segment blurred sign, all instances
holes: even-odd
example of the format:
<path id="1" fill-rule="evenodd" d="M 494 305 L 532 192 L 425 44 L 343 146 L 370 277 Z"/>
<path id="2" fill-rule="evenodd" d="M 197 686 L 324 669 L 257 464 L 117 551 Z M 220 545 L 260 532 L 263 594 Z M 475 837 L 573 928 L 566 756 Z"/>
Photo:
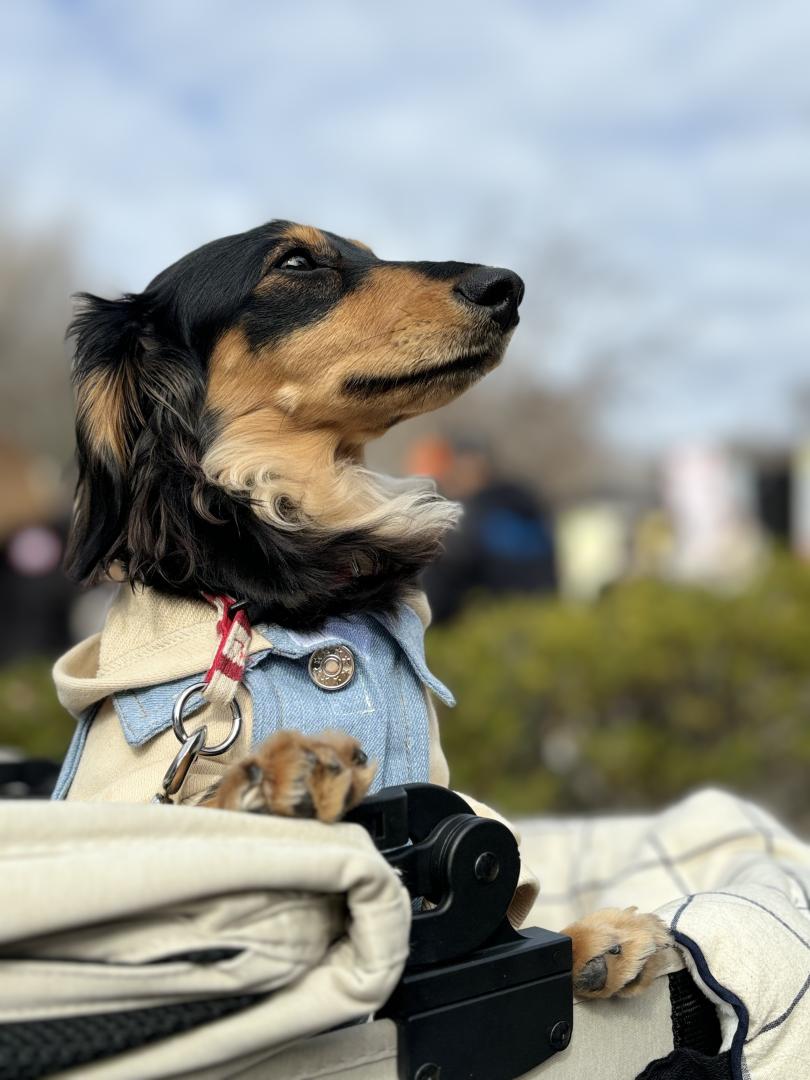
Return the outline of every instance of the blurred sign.
<path id="1" fill-rule="evenodd" d="M 558 517 L 557 538 L 561 588 L 564 593 L 583 599 L 595 598 L 605 588 L 623 576 L 628 562 L 628 532 L 625 513 L 621 506 L 605 502 L 594 502 L 565 511 Z"/>
<path id="2" fill-rule="evenodd" d="M 694 445 L 679 449 L 670 456 L 665 466 L 665 499 L 673 521 L 675 540 L 672 569 L 676 576 L 691 580 L 718 581 L 743 577 L 752 571 L 761 549 L 759 531 L 753 519 L 744 470 L 720 447 Z"/>

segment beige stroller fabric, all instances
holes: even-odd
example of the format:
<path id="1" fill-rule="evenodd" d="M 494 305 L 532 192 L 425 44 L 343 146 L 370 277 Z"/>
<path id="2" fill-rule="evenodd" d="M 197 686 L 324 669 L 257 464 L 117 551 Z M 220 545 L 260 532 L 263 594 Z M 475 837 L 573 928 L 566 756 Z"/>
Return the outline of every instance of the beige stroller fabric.
<path id="1" fill-rule="evenodd" d="M 3 918 L 0 922 L 0 1022 L 108 1012 L 239 993 L 273 992 L 267 1002 L 206 1028 L 96 1066 L 81 1066 L 76 1075 L 142 1079 L 177 1075 L 196 1076 L 260 1051 L 265 1054 L 294 1040 L 368 1015 L 389 996 L 406 959 L 410 921 L 410 898 L 361 828 L 181 807 L 0 802 L 0 855 L 3 877 Z M 237 957 L 214 964 L 154 961 L 199 949 L 239 949 Z"/>
<path id="2" fill-rule="evenodd" d="M 406 961 L 411 903 L 397 878 L 359 827 L 156 805 L 0 802 L 0 856 L 4 885 L 4 917 L 0 924 L 0 1023 L 118 1011 L 248 992 L 273 992 L 267 1000 L 244 1011 L 152 1045 L 59 1074 L 62 1080 L 146 1080 L 161 1077 L 207 1080 L 230 1078 L 396 1080 L 397 1038 L 393 1023 L 381 1021 L 328 1031 L 353 1020 L 362 1021 L 387 999 Z M 642 1064 L 672 1047 L 666 980 L 641 1002 L 578 1004 L 576 1047 L 554 1061 L 552 1080 L 582 1077 L 581 1065 L 602 1059 L 607 1046 L 624 1061 Z M 209 949 L 241 949 L 238 958 L 204 965 L 162 958 Z M 637 1023 L 641 1033 L 630 1053 L 620 1043 Z"/>

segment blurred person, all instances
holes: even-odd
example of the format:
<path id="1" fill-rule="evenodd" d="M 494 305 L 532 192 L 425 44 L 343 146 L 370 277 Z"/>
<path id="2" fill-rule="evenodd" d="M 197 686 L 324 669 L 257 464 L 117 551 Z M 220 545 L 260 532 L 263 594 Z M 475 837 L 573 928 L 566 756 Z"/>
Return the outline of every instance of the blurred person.
<path id="1" fill-rule="evenodd" d="M 556 592 L 557 586 L 557 561 L 552 518 L 546 506 L 526 485 L 502 475 L 497 468 L 490 450 L 483 442 L 472 439 L 460 439 L 445 445 L 445 453 L 433 453 L 441 468 L 432 472 L 444 494 L 462 503 L 464 514 L 460 523 L 447 539 L 444 553 L 424 574 L 423 581 L 436 622 L 455 616 L 476 591 L 492 595 Z M 415 464 L 414 452 L 409 455 L 409 464 Z"/>

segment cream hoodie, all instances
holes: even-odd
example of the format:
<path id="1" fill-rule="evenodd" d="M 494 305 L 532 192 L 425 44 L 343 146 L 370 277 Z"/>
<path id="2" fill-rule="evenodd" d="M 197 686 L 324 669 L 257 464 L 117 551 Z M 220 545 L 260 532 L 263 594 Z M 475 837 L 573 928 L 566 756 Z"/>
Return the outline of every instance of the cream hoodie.
<path id="1" fill-rule="evenodd" d="M 80 721 L 57 790 L 57 797 L 81 801 L 148 803 L 160 789 L 162 778 L 180 747 L 170 726 L 159 731 L 141 745 L 130 745 L 125 736 L 111 695 L 173 682 L 208 670 L 217 646 L 216 611 L 204 600 L 171 597 L 151 589 L 133 589 L 120 585 L 102 631 L 77 645 L 55 663 L 54 678 L 60 703 Z M 243 685 L 236 694 L 244 722 L 239 738 L 230 750 L 217 758 L 197 758 L 180 792 L 182 802 L 193 801 L 234 762 L 247 755 L 252 745 L 253 715 L 251 696 Z M 424 687 L 428 717 L 429 781 L 446 787 L 449 782 L 448 766 L 441 747 L 435 709 L 429 691 Z M 536 878 L 524 867 L 509 918 L 517 925 L 524 919 L 538 892 Z M 209 744 L 223 740 L 231 728 L 229 709 L 216 716 L 211 706 L 206 711 Z M 406 600 L 426 629 L 431 613 L 423 593 L 412 593 Z M 248 654 L 274 649 L 274 643 L 254 627 Z M 494 811 L 464 796 L 480 815 L 500 818 Z"/>

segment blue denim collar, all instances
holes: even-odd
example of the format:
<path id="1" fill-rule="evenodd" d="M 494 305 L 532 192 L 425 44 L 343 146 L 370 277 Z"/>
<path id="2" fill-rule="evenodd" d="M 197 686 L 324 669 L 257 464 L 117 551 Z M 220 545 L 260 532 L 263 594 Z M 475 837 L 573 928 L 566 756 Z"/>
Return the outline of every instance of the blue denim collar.
<path id="1" fill-rule="evenodd" d="M 257 624 L 255 628 L 270 644 L 270 649 L 257 652 L 249 657 L 248 668 L 254 667 L 271 652 L 292 659 L 303 658 L 319 648 L 344 645 L 351 649 L 360 651 L 367 659 L 371 659 L 372 643 L 367 624 L 368 614 L 349 614 L 345 616 L 327 618 L 320 630 L 312 632 L 296 631 L 268 623 Z M 424 646 L 424 625 L 415 610 L 405 603 L 400 603 L 392 614 L 369 613 L 394 639 L 401 647 L 419 680 L 425 685 L 447 706 L 454 707 L 456 702 L 452 692 L 430 672 L 426 662 Z"/>

